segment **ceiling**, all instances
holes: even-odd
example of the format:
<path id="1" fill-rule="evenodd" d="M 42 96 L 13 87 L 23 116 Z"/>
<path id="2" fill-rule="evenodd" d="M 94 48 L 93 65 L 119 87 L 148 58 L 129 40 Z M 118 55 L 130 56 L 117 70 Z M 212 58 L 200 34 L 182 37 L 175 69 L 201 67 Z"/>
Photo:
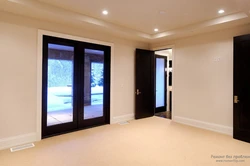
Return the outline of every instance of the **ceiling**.
<path id="1" fill-rule="evenodd" d="M 156 0 L 152 1 L 138 0 L 128 0 L 124 1 L 114 0 L 48 0 L 38 0 L 49 4 L 60 7 L 86 15 L 94 17 L 103 20 L 126 27 L 145 33 L 150 34 L 154 34 L 153 28 L 158 27 L 161 32 L 178 28 L 183 27 L 187 25 L 192 24 L 206 20 L 212 19 L 218 17 L 217 11 L 222 8 L 226 10 L 226 14 L 236 13 L 240 11 L 240 5 L 237 0 Z M 111 13 L 107 16 L 103 16 L 100 12 L 104 9 L 106 9 Z M 166 12 L 162 14 L 159 13 L 162 11 Z"/>
<path id="2" fill-rule="evenodd" d="M 53 19 L 58 21 L 65 22 L 74 20 L 76 22 L 83 25 L 88 24 L 89 28 L 96 26 L 100 27 L 115 33 L 119 36 L 130 36 L 136 39 L 151 42 L 157 42 L 165 40 L 170 40 L 205 32 L 217 30 L 234 26 L 250 23 L 250 0 L 166 0 L 156 0 L 152 1 L 138 0 L 128 0 L 124 1 L 114 0 L 0 0 L 0 10 L 17 14 L 53 21 Z M 102 12 L 105 9 L 109 11 L 109 15 L 103 15 Z M 224 9 L 226 13 L 218 14 L 218 10 Z M 154 28 L 158 28 L 159 32 L 154 32 Z"/>

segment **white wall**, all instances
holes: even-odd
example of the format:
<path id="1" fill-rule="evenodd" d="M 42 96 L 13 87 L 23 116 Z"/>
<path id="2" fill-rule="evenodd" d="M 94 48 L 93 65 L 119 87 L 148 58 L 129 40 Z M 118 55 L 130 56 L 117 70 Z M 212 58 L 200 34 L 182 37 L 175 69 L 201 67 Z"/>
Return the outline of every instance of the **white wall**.
<path id="1" fill-rule="evenodd" d="M 20 26 L 12 25 L 7 24 L 0 22 L 0 54 L 1 58 L 0 65 L 0 76 L 1 80 L 0 85 L 0 93 L 1 91 L 0 100 L 0 139 L 12 136 L 20 135 L 29 133 L 35 131 L 36 127 L 35 116 L 36 118 L 36 44 L 36 38 L 37 34 L 36 29 L 28 28 Z"/>
<path id="2" fill-rule="evenodd" d="M 174 84 L 173 95 L 174 99 L 173 104 L 175 120 L 184 123 L 230 134 L 232 134 L 233 120 L 233 37 L 236 36 L 250 33 L 250 25 L 243 26 L 191 37 L 170 42 L 151 46 L 153 49 L 163 45 L 174 44 L 174 52 L 173 67 L 174 73 L 173 78 Z M 219 57 L 220 61 L 216 61 Z"/>
<path id="3" fill-rule="evenodd" d="M 113 116 L 117 117 L 125 115 L 130 115 L 134 114 L 134 56 L 135 48 L 141 48 L 148 49 L 148 44 L 131 41 L 117 38 L 96 32 L 92 32 L 82 28 L 74 28 L 67 25 L 59 25 L 26 18 L 5 13 L 1 13 L 0 22 L 0 54 L 1 58 L 0 65 L 0 93 L 0 148 L 9 141 L 15 142 L 15 138 L 22 138 L 23 135 L 34 133 L 36 132 L 36 116 L 37 75 L 37 43 L 38 29 L 43 29 L 68 34 L 100 40 L 114 43 L 114 69 L 114 86 L 110 87 L 114 89 Z"/>

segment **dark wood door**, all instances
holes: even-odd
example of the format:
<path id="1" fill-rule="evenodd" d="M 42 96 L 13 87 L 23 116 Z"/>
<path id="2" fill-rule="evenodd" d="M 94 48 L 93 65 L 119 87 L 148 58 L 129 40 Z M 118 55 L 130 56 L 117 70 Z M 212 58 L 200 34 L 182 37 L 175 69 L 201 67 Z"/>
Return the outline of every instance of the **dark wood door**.
<path id="1" fill-rule="evenodd" d="M 250 88 L 250 35 L 247 35 L 243 36 L 239 36 L 234 38 L 234 100 L 234 130 L 233 135 L 235 139 L 238 139 L 244 141 L 250 142 Z"/>
<path id="2" fill-rule="evenodd" d="M 76 51 L 76 47 L 77 43 L 75 41 L 48 36 L 43 36 L 43 58 L 42 99 L 42 138 L 73 130 L 77 128 L 77 109 L 76 102 L 74 99 L 75 95 L 74 90 L 77 91 L 77 87 L 75 87 L 76 77 L 76 65 L 74 65 L 77 60 Z"/>
<path id="3" fill-rule="evenodd" d="M 155 113 L 163 112 L 167 111 L 166 108 L 167 99 L 166 93 L 167 95 L 167 77 L 166 70 L 165 70 L 167 67 L 167 56 L 155 55 L 155 95 Z"/>
<path id="4" fill-rule="evenodd" d="M 111 50 L 109 46 L 106 46 L 89 43 L 81 43 L 79 48 L 79 52 L 81 52 L 81 65 L 79 66 L 78 79 L 79 77 L 78 84 L 79 85 L 78 92 L 79 101 L 78 104 L 78 128 L 85 128 L 89 126 L 96 126 L 110 123 L 110 63 L 110 52 Z"/>
<path id="5" fill-rule="evenodd" d="M 43 74 L 42 97 L 42 137 L 45 138 L 50 136 L 86 128 L 110 123 L 110 47 L 108 46 L 94 44 L 48 36 L 43 36 Z"/>
<path id="6" fill-rule="evenodd" d="M 144 118 L 154 116 L 155 102 L 155 86 L 154 82 L 155 64 L 155 59 L 154 52 L 152 51 L 146 50 L 136 49 L 136 63 L 135 69 L 136 67 L 135 76 L 136 83 L 135 90 L 135 101 L 136 105 L 135 116 L 136 119 Z"/>

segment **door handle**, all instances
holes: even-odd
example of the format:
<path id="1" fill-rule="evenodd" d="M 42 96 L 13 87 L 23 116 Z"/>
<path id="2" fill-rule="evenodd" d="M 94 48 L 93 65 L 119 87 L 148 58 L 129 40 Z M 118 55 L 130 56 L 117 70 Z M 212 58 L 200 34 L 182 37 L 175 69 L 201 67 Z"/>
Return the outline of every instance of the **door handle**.
<path id="1" fill-rule="evenodd" d="M 138 88 L 135 93 L 137 94 L 135 95 L 140 95 L 141 93 Z"/>
<path id="2" fill-rule="evenodd" d="M 239 101 L 238 96 L 234 96 L 234 102 L 235 104 L 239 103 L 240 99 Z"/>

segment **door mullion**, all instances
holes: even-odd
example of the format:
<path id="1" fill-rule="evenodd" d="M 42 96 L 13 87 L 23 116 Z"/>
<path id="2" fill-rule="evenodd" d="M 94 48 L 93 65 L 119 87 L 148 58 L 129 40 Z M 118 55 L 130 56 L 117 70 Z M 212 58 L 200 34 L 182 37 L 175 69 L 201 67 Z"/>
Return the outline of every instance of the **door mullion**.
<path id="1" fill-rule="evenodd" d="M 83 118 L 83 112 L 84 106 L 83 108 L 84 100 L 84 64 L 84 48 L 82 43 L 77 43 L 76 48 L 76 59 L 75 63 L 76 67 L 76 80 L 75 87 L 76 87 L 75 91 L 76 95 L 75 102 L 77 103 L 76 106 L 76 115 L 78 129 L 80 126 L 80 124 Z"/>

